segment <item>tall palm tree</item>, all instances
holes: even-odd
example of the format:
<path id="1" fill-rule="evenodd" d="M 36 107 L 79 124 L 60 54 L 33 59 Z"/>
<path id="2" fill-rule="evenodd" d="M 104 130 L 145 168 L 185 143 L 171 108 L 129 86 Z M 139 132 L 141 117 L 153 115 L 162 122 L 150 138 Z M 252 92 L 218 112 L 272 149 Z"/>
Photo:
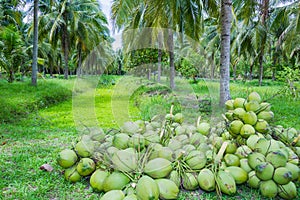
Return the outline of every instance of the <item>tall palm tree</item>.
<path id="1" fill-rule="evenodd" d="M 230 78 L 230 43 L 231 30 L 232 16 L 232 1 L 230 0 L 221 0 L 221 11 L 220 15 L 221 15 L 220 19 L 221 23 L 221 42 L 220 73 L 220 106 L 224 105 L 226 101 L 230 99 L 230 90 L 229 86 Z"/>
<path id="2" fill-rule="evenodd" d="M 38 2 L 39 2 L 38 0 L 34 0 L 34 16 L 33 25 L 34 29 L 33 40 L 33 52 L 32 69 L 32 85 L 36 86 L 37 84 L 37 66 L 38 48 Z"/>

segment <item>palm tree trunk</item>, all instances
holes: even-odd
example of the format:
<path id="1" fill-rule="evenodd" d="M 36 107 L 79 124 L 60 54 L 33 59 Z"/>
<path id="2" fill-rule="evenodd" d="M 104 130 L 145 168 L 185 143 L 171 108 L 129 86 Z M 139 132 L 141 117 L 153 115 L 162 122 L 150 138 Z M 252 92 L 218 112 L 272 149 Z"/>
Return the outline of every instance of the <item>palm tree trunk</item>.
<path id="1" fill-rule="evenodd" d="M 266 39 L 266 33 L 261 37 L 263 37 L 262 40 L 260 52 L 259 63 L 260 67 L 259 80 L 259 86 L 263 85 L 262 84 L 263 75 L 264 71 L 263 64 L 264 55 Z M 266 26 L 266 20 L 269 14 L 269 0 L 263 0 L 262 3 L 262 20 L 261 22 L 264 27 Z"/>
<path id="2" fill-rule="evenodd" d="M 212 52 L 212 54 L 210 58 L 212 59 L 210 59 L 211 61 L 211 78 L 210 76 L 211 80 L 214 79 L 215 67 L 214 56 L 214 52 Z"/>
<path id="3" fill-rule="evenodd" d="M 79 78 L 81 76 L 80 72 L 81 74 L 80 68 L 81 70 L 82 60 L 82 51 L 81 44 L 79 44 L 78 51 L 78 62 L 77 71 L 78 69 L 77 74 Z"/>
<path id="4" fill-rule="evenodd" d="M 68 79 L 68 62 L 69 46 L 69 40 L 68 42 L 69 38 L 68 33 L 67 13 L 63 13 L 64 22 L 65 24 L 63 25 L 62 32 L 62 46 L 64 57 L 64 78 L 67 79 Z"/>
<path id="5" fill-rule="evenodd" d="M 31 81 L 32 85 L 36 86 L 37 84 L 37 66 L 38 48 L 38 5 L 39 1 L 38 0 L 34 0 L 34 28 L 33 45 L 33 57 L 32 70 L 32 74 Z"/>
<path id="6" fill-rule="evenodd" d="M 230 35 L 231 31 L 232 13 L 232 1 L 230 0 L 221 0 L 221 49 L 220 70 L 220 106 L 224 106 L 225 102 L 230 99 L 230 87 L 229 89 L 230 75 L 229 71 L 230 69 Z"/>
<path id="7" fill-rule="evenodd" d="M 248 76 L 249 80 L 252 80 L 253 76 L 253 71 L 254 61 L 253 61 L 250 66 L 249 73 L 249 78 Z"/>
<path id="8" fill-rule="evenodd" d="M 158 84 L 161 80 L 161 72 L 162 56 L 162 32 L 159 32 L 158 35 L 158 66 L 157 79 Z"/>
<path id="9" fill-rule="evenodd" d="M 236 62 L 233 67 L 233 80 L 237 81 L 236 80 Z"/>
<path id="10" fill-rule="evenodd" d="M 169 29 L 168 32 L 168 40 L 169 54 L 170 70 L 170 87 L 172 90 L 175 89 L 175 73 L 174 56 L 174 44 L 173 33 L 172 29 Z"/>
<path id="11" fill-rule="evenodd" d="M 9 75 L 8 82 L 11 83 L 14 81 L 14 72 L 11 68 L 11 70 L 9 70 Z"/>

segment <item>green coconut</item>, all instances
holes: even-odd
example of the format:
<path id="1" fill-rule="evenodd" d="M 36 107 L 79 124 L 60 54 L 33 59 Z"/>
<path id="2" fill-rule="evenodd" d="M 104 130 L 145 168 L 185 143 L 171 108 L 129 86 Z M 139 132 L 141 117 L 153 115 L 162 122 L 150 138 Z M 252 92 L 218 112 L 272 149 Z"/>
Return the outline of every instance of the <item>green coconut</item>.
<path id="1" fill-rule="evenodd" d="M 104 181 L 103 185 L 103 189 L 105 192 L 113 190 L 122 190 L 130 181 L 130 179 L 124 174 L 120 172 L 116 171 L 115 171 L 107 177 Z"/>
<path id="2" fill-rule="evenodd" d="M 151 130 L 147 130 L 143 135 L 145 139 L 145 145 L 147 146 L 151 144 L 152 143 L 158 143 L 160 142 L 160 138 L 157 132 Z"/>
<path id="3" fill-rule="evenodd" d="M 169 175 L 169 174 L 172 170 L 171 162 L 169 160 L 162 158 L 156 158 L 152 160 L 151 160 L 147 163 L 146 164 L 144 168 L 144 172 L 148 175 L 153 178 L 163 178 Z"/>
<path id="4" fill-rule="evenodd" d="M 95 164 L 93 160 L 89 158 L 82 158 L 79 162 L 76 169 L 77 169 L 78 173 L 82 176 L 86 176 L 92 174 L 95 170 Z"/>
<path id="5" fill-rule="evenodd" d="M 211 162 L 216 156 L 217 155 L 215 151 L 209 150 L 205 152 L 205 154 L 207 158 L 207 162 Z"/>
<path id="6" fill-rule="evenodd" d="M 136 187 L 136 194 L 138 198 L 138 199 L 143 200 L 158 200 L 159 198 L 159 188 L 157 184 L 151 177 L 147 176 L 142 176 L 138 181 Z"/>
<path id="7" fill-rule="evenodd" d="M 196 150 L 196 147 L 195 146 L 191 144 L 186 144 L 188 145 L 185 145 L 181 148 L 187 153 L 188 153 L 194 150 Z"/>
<path id="8" fill-rule="evenodd" d="M 212 149 L 211 145 L 209 145 L 205 143 L 201 143 L 197 148 L 197 150 L 202 151 L 200 152 L 206 153 L 207 151 Z"/>
<path id="9" fill-rule="evenodd" d="M 255 101 L 251 100 L 253 101 L 247 101 L 249 102 L 245 103 L 245 107 L 246 111 L 254 111 L 254 112 L 260 109 L 260 105 L 259 102 Z"/>
<path id="10" fill-rule="evenodd" d="M 295 199 L 297 196 L 297 188 L 295 184 L 296 183 L 290 182 L 288 184 L 282 185 L 278 185 L 278 194 L 281 198 L 288 199 Z"/>
<path id="11" fill-rule="evenodd" d="M 262 119 L 258 119 L 257 122 L 254 127 L 257 132 L 264 134 L 268 133 L 269 129 L 269 125 L 268 122 Z"/>
<path id="12" fill-rule="evenodd" d="M 272 120 L 274 117 L 274 113 L 271 111 L 264 111 L 260 112 L 257 116 L 258 119 L 262 119 L 268 122 Z"/>
<path id="13" fill-rule="evenodd" d="M 175 114 L 174 118 L 174 122 L 181 124 L 183 123 L 184 119 L 184 117 L 182 113 L 178 113 L 176 114 Z"/>
<path id="14" fill-rule="evenodd" d="M 264 138 L 260 138 L 257 142 L 255 146 L 255 150 L 258 152 L 264 154 L 262 155 L 266 155 L 269 150 L 271 143 L 271 141 Z"/>
<path id="15" fill-rule="evenodd" d="M 236 141 L 238 145 L 242 145 L 246 144 L 246 138 L 245 138 L 240 135 L 239 135 L 236 137 Z"/>
<path id="16" fill-rule="evenodd" d="M 150 125 L 155 129 L 160 129 L 161 127 L 161 122 L 155 121 L 151 121 Z"/>
<path id="17" fill-rule="evenodd" d="M 288 183 L 292 180 L 292 174 L 290 170 L 285 167 L 280 167 L 276 169 L 275 170 L 273 177 L 273 180 L 278 184 L 284 185 Z"/>
<path id="18" fill-rule="evenodd" d="M 234 105 L 233 104 L 234 100 L 227 100 L 225 103 L 225 108 L 228 110 L 233 110 L 234 109 Z"/>
<path id="19" fill-rule="evenodd" d="M 165 116 L 165 120 L 168 121 L 169 121 L 173 122 L 174 120 L 174 115 L 172 114 L 166 114 Z"/>
<path id="20" fill-rule="evenodd" d="M 271 180 L 273 176 L 274 170 L 274 169 L 273 165 L 267 162 L 263 162 L 256 166 L 255 171 L 256 171 L 256 175 L 259 179 L 264 181 Z"/>
<path id="21" fill-rule="evenodd" d="M 257 142 L 260 138 L 260 137 L 256 135 L 253 135 L 249 136 L 249 137 L 246 142 L 247 146 L 251 148 L 253 151 L 255 148 L 255 146 Z"/>
<path id="22" fill-rule="evenodd" d="M 266 160 L 265 156 L 262 154 L 258 152 L 252 152 L 252 153 L 248 155 L 248 163 L 251 168 L 254 169 L 260 164 L 265 162 Z"/>
<path id="23" fill-rule="evenodd" d="M 239 120 L 235 120 L 231 122 L 229 126 L 229 132 L 233 134 L 233 135 L 237 135 L 239 134 L 241 129 L 243 126 L 244 125 L 242 121 Z"/>
<path id="24" fill-rule="evenodd" d="M 224 156 L 224 160 L 227 166 L 239 166 L 240 164 L 240 160 L 238 156 L 233 154 L 227 154 Z"/>
<path id="25" fill-rule="evenodd" d="M 97 127 L 97 129 L 96 127 L 94 131 L 96 132 L 92 132 L 90 135 L 90 139 L 94 141 L 102 142 L 104 140 L 105 136 L 105 134 L 102 128 Z"/>
<path id="26" fill-rule="evenodd" d="M 184 145 L 189 144 L 189 139 L 187 135 L 184 134 L 178 135 L 175 137 L 173 138 L 181 142 L 183 146 Z"/>
<path id="27" fill-rule="evenodd" d="M 241 119 L 241 121 L 246 113 L 246 111 L 242 108 L 237 108 L 235 109 L 234 109 L 233 113 L 233 117 L 239 119 Z"/>
<path id="28" fill-rule="evenodd" d="M 129 194 L 131 195 L 127 195 L 123 200 L 138 200 L 136 195 L 134 194 Z"/>
<path id="29" fill-rule="evenodd" d="M 125 133 L 129 133 L 127 134 L 132 135 L 138 133 L 140 128 L 138 124 L 134 122 L 128 121 L 130 122 L 125 122 L 121 128 L 122 132 Z"/>
<path id="30" fill-rule="evenodd" d="M 248 96 L 248 101 L 257 101 L 259 104 L 261 102 L 261 98 L 259 94 L 256 92 L 251 92 Z"/>
<path id="31" fill-rule="evenodd" d="M 58 154 L 57 161 L 60 166 L 64 168 L 68 168 L 74 165 L 76 162 L 78 158 L 76 154 L 73 150 L 67 149 L 66 149 L 62 151 Z"/>
<path id="32" fill-rule="evenodd" d="M 231 175 L 234 179 L 236 183 L 237 184 L 241 184 L 245 183 L 248 179 L 248 173 L 240 167 L 234 166 L 228 166 L 230 167 L 226 167 L 224 171 L 230 173 Z"/>
<path id="33" fill-rule="evenodd" d="M 252 111 L 248 111 L 250 112 L 247 112 L 244 114 L 242 119 L 245 124 L 255 125 L 257 122 L 257 115 Z"/>
<path id="34" fill-rule="evenodd" d="M 119 151 L 119 149 L 113 146 L 111 146 L 107 148 L 105 153 L 104 154 L 103 158 L 104 162 L 109 163 L 111 163 L 111 160 L 114 154 Z"/>
<path id="35" fill-rule="evenodd" d="M 186 126 L 186 134 L 191 135 L 197 132 L 197 128 L 195 126 L 191 125 L 183 125 Z"/>
<path id="36" fill-rule="evenodd" d="M 226 154 L 234 154 L 236 152 L 237 148 L 237 146 L 235 142 L 231 141 L 229 141 L 225 151 Z"/>
<path id="37" fill-rule="evenodd" d="M 128 143 L 129 137 L 127 134 L 123 133 L 118 133 L 120 134 L 116 134 L 113 139 L 113 146 L 114 146 L 119 149 L 124 149 L 128 147 Z"/>
<path id="38" fill-rule="evenodd" d="M 190 144 L 195 145 L 193 146 L 197 147 L 203 143 L 205 143 L 207 141 L 207 137 L 203 135 L 198 133 L 194 133 L 190 138 Z"/>
<path id="39" fill-rule="evenodd" d="M 232 195 L 236 193 L 236 184 L 234 179 L 230 174 L 230 173 L 220 170 L 221 171 L 218 171 L 216 178 L 216 182 L 218 185 L 222 193 L 229 195 Z"/>
<path id="40" fill-rule="evenodd" d="M 218 135 L 216 138 L 215 136 L 211 142 L 214 147 L 218 149 L 220 149 L 223 143 L 223 141 L 222 137 L 218 137 Z"/>
<path id="41" fill-rule="evenodd" d="M 248 124 L 245 124 L 241 129 L 240 133 L 243 138 L 247 138 L 250 137 L 250 136 L 255 134 L 255 130 L 254 127 Z"/>
<path id="42" fill-rule="evenodd" d="M 300 169 L 297 165 L 290 163 L 286 163 L 285 169 L 286 168 L 290 171 L 292 175 L 292 179 L 293 181 L 298 179 L 298 178 L 300 174 Z"/>
<path id="43" fill-rule="evenodd" d="M 262 181 L 260 184 L 260 191 L 262 195 L 263 196 L 268 198 L 272 198 L 276 197 L 276 196 L 278 193 L 278 189 L 276 184 L 273 180 L 270 180 L 266 181 Z"/>
<path id="44" fill-rule="evenodd" d="M 155 179 L 155 181 L 157 184 L 159 188 L 160 199 L 177 199 L 178 193 L 179 193 L 179 189 L 177 185 L 171 180 L 167 179 Z"/>
<path id="45" fill-rule="evenodd" d="M 95 171 L 92 175 L 90 179 L 90 184 L 91 186 L 94 190 L 99 192 L 103 191 L 103 184 L 105 180 L 109 175 L 110 174 L 106 171 L 104 171 L 99 169 Z"/>
<path id="46" fill-rule="evenodd" d="M 112 159 L 111 157 L 112 164 L 113 162 L 114 169 L 124 172 L 131 172 L 137 169 L 137 154 L 136 154 L 134 149 L 130 149 L 131 148 L 124 150 L 119 150 L 113 154 Z"/>
<path id="47" fill-rule="evenodd" d="M 203 152 L 197 150 L 193 150 L 185 157 L 185 161 L 188 166 L 193 170 L 199 170 L 205 167 L 207 161 L 206 156 Z"/>
<path id="48" fill-rule="evenodd" d="M 240 159 L 245 158 L 247 158 L 250 153 L 252 153 L 252 151 L 249 147 L 245 145 L 242 145 L 238 147 L 235 153 L 235 155 L 237 155 Z"/>
<path id="49" fill-rule="evenodd" d="M 76 169 L 76 166 L 73 166 L 65 170 L 64 175 L 66 180 L 67 180 L 74 183 L 75 182 L 76 182 L 80 181 L 81 177 L 81 176 Z"/>
<path id="50" fill-rule="evenodd" d="M 184 189 L 189 190 L 196 190 L 199 186 L 199 185 L 196 177 L 197 176 L 192 173 L 186 173 L 182 175 L 182 184 Z"/>
<path id="51" fill-rule="evenodd" d="M 197 127 L 197 131 L 203 135 L 207 136 L 210 132 L 211 127 L 209 123 L 204 122 L 200 123 Z"/>
<path id="52" fill-rule="evenodd" d="M 262 102 L 261 104 L 260 102 L 260 110 L 263 111 L 270 111 L 271 107 L 271 104 L 270 104 L 266 102 Z"/>
<path id="53" fill-rule="evenodd" d="M 217 188 L 216 187 L 215 177 L 213 173 L 210 169 L 205 168 L 201 170 L 197 177 L 197 180 L 199 184 L 200 188 L 206 191 L 211 192 L 209 191 L 213 191 Z"/>
<path id="54" fill-rule="evenodd" d="M 233 104 L 234 108 L 244 108 L 244 103 L 245 105 L 246 101 L 244 98 L 236 98 L 235 100 L 234 98 Z"/>
<path id="55" fill-rule="evenodd" d="M 175 183 L 177 187 L 179 187 L 181 182 L 181 179 L 179 174 L 178 171 L 174 170 L 172 170 L 171 173 L 170 173 L 168 178 Z"/>
<path id="56" fill-rule="evenodd" d="M 167 147 L 174 151 L 178 149 L 182 148 L 182 143 L 179 141 L 175 139 L 170 139 L 169 143 L 168 143 Z"/>
<path id="57" fill-rule="evenodd" d="M 177 126 L 175 129 L 175 134 L 178 135 L 182 135 L 186 133 L 186 128 L 182 126 Z"/>
<path id="58" fill-rule="evenodd" d="M 246 158 L 242 158 L 244 159 L 240 159 L 240 167 L 245 171 L 248 173 L 251 171 L 252 171 L 252 169 L 248 163 L 248 159 Z"/>
<path id="59" fill-rule="evenodd" d="M 248 173 L 248 179 L 247 183 L 249 186 L 249 187 L 253 188 L 258 189 L 261 181 L 256 175 L 255 171 L 252 171 Z"/>
<path id="60" fill-rule="evenodd" d="M 283 150 L 278 149 L 275 151 L 273 151 L 267 154 L 266 159 L 266 161 L 270 163 L 276 168 L 280 167 L 284 167 L 286 164 L 288 160 L 288 158 L 286 156 L 282 151 Z"/>
<path id="61" fill-rule="evenodd" d="M 80 141 L 76 144 L 75 149 L 78 155 L 85 158 L 92 156 L 95 147 L 94 146 L 94 142 L 91 140 L 82 140 Z"/>
<path id="62" fill-rule="evenodd" d="M 167 159 L 168 160 L 172 162 L 174 159 L 174 154 L 173 150 L 168 147 L 162 147 L 158 152 L 158 157 Z"/>
<path id="63" fill-rule="evenodd" d="M 158 155 L 159 150 L 163 147 L 161 144 L 157 143 L 151 143 L 148 148 L 149 148 L 150 155 L 149 156 L 149 160 L 151 160 L 155 158 L 156 158 L 160 157 Z"/>
<path id="64" fill-rule="evenodd" d="M 123 192 L 121 191 L 123 190 L 112 190 L 108 192 L 103 195 L 100 199 L 101 200 L 123 200 L 125 196 Z"/>
<path id="65" fill-rule="evenodd" d="M 229 111 L 225 113 L 225 117 L 230 121 L 233 121 L 234 119 L 234 115 L 233 111 Z"/>
<path id="66" fill-rule="evenodd" d="M 142 150 L 145 146 L 145 139 L 143 135 L 139 134 L 134 134 L 129 138 L 128 142 L 128 146 L 134 148 L 138 150 Z"/>

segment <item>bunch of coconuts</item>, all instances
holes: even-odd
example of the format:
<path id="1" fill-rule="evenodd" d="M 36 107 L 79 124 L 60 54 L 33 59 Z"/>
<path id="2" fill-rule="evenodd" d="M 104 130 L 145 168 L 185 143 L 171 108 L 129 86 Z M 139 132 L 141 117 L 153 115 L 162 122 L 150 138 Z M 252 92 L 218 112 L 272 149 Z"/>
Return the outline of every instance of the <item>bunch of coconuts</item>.
<path id="1" fill-rule="evenodd" d="M 119 130 L 113 129 L 104 132 L 101 128 L 90 129 L 89 134 L 84 135 L 74 144 L 72 149 L 67 149 L 60 152 L 57 160 L 58 164 L 64 168 L 64 177 L 71 182 L 76 182 L 85 179 L 89 180 L 91 186 L 95 192 L 101 192 L 101 200 L 109 199 L 120 200 L 149 199 L 176 199 L 180 189 L 193 190 L 200 188 L 206 192 L 217 191 L 229 195 L 236 194 L 236 185 L 247 183 L 249 187 L 258 188 L 264 197 L 273 197 L 277 195 L 286 199 L 292 199 L 297 197 L 297 188 L 293 182 L 299 179 L 300 172 L 299 165 L 299 158 L 294 149 L 285 142 L 278 139 L 287 138 L 295 144 L 297 133 L 293 133 L 294 139 L 289 132 L 282 137 L 278 130 L 276 136 L 277 140 L 273 139 L 274 129 L 269 124 L 274 115 L 270 108 L 270 104 L 262 102 L 258 93 L 252 92 L 247 99 L 239 98 L 226 102 L 225 123 L 218 123 L 213 127 L 207 122 L 198 120 L 195 124 L 184 124 L 184 116 L 180 113 L 175 114 L 171 112 L 162 118 L 153 118 L 150 122 L 144 121 L 126 122 Z"/>
<path id="2" fill-rule="evenodd" d="M 199 188 L 199 180 L 201 184 L 207 177 L 214 180 L 214 174 L 212 173 L 199 175 L 200 170 L 204 168 L 207 163 L 206 152 L 212 149 L 212 145 L 208 145 L 208 137 L 206 136 L 210 131 L 210 125 L 204 122 L 194 125 L 184 124 L 183 116 L 180 112 L 174 115 L 170 114 L 166 115 L 163 122 L 159 119 L 148 122 L 141 121 L 127 122 L 118 130 L 104 132 L 101 128 L 86 135 L 82 136 L 72 149 L 67 149 L 60 152 L 57 159 L 58 164 L 64 168 L 64 174 L 67 181 L 74 182 L 80 181 L 84 177 L 89 178 L 90 184 L 94 191 L 103 193 L 102 199 L 112 199 L 116 200 L 121 199 L 176 199 L 181 188 L 188 190 L 194 190 Z"/>
<path id="3" fill-rule="evenodd" d="M 241 98 L 237 98 L 233 100 L 228 100 L 225 104 L 227 111 L 225 114 L 226 118 L 228 121 L 228 130 L 231 135 L 239 140 L 245 140 L 250 136 L 259 133 L 263 134 L 267 134 L 270 130 L 269 124 L 270 120 L 274 117 L 274 113 L 270 110 L 271 106 L 268 102 L 262 102 L 260 95 L 255 92 L 249 93 L 248 99 Z"/>

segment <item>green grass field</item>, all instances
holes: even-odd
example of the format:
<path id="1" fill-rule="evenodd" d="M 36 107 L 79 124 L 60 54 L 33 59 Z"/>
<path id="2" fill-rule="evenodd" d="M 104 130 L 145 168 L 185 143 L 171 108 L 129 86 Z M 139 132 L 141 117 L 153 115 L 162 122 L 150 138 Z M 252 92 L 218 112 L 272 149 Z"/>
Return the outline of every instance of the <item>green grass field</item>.
<path id="1" fill-rule="evenodd" d="M 72 92 L 75 80 L 40 80 L 38 88 L 29 87 L 29 82 L 9 84 L 0 80 L 0 89 L 1 93 L 0 100 L 1 109 L 0 116 L 0 199 L 99 199 L 100 194 L 94 193 L 86 180 L 73 184 L 66 181 L 62 175 L 62 170 L 56 163 L 56 157 L 58 152 L 65 148 L 70 148 L 79 136 L 73 117 Z M 233 98 L 240 96 L 245 98 L 249 91 L 258 91 L 264 99 L 272 103 L 272 109 L 275 114 L 274 123 L 288 127 L 292 126 L 300 130 L 300 101 L 278 95 L 272 98 L 281 89 L 283 84 L 268 82 L 263 87 L 256 87 L 254 82 L 245 83 L 237 82 L 231 84 L 231 93 Z M 117 127 L 120 120 L 115 118 L 112 101 L 116 85 L 103 83 L 95 89 L 95 114 L 98 124 L 105 128 Z M 130 119 L 135 119 L 148 117 L 154 113 L 144 114 L 153 104 L 164 103 L 160 100 L 143 99 L 140 107 L 135 107 L 135 101 L 130 100 L 125 90 L 120 90 L 115 101 L 127 105 L 125 110 Z M 263 199 L 257 190 L 253 190 L 245 186 L 240 186 L 235 197 L 222 196 L 222 199 Z M 191 192 L 185 191 L 180 193 L 179 200 L 189 199 L 194 200 L 203 199 L 218 199 L 217 195 L 213 193 L 204 193 L 200 190 Z M 191 86 L 198 96 L 207 96 L 209 90 L 215 91 L 218 86 L 218 82 L 200 82 Z M 40 170 L 39 167 L 46 163 L 52 165 L 54 169 L 51 173 Z M 170 103 L 166 102 L 164 109 L 169 110 Z M 121 78 L 114 77 L 116 82 Z M 217 101 L 214 96 L 212 101 Z"/>

